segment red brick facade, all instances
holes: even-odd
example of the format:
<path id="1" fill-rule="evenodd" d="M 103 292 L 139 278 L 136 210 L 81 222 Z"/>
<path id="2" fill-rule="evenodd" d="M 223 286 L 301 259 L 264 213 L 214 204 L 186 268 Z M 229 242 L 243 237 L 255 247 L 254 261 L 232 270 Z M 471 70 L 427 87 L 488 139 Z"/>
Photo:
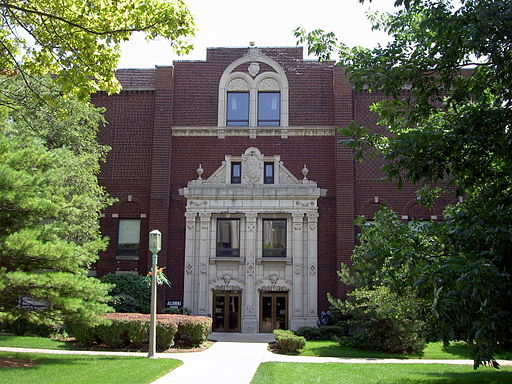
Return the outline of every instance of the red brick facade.
<path id="1" fill-rule="evenodd" d="M 449 201 L 442 202 L 430 212 L 415 204 L 415 186 L 406 186 L 400 191 L 391 183 L 381 181 L 378 159 L 356 164 L 350 149 L 338 143 L 342 137 L 338 134 L 316 135 L 311 134 L 282 136 L 258 135 L 254 138 L 243 134 L 220 138 L 215 135 L 173 135 L 173 127 L 218 127 L 219 83 L 226 68 L 235 60 L 247 54 L 247 49 L 216 48 L 208 50 L 206 62 L 175 62 L 173 67 L 158 67 L 153 70 L 121 70 L 118 75 L 124 89 L 119 96 L 96 94 L 93 99 L 96 105 L 105 107 L 108 124 L 100 133 L 100 141 L 112 147 L 99 181 L 118 202 L 105 211 L 101 223 L 103 233 L 111 239 L 109 249 L 101 255 L 96 267 L 97 276 L 118 271 L 135 271 L 146 274 L 150 257 L 147 247 L 148 231 L 159 228 L 163 235 L 163 248 L 159 255 L 159 265 L 166 267 L 173 286 L 160 289 L 160 307 L 168 300 L 183 300 L 183 285 L 185 270 L 185 199 L 178 191 L 197 177 L 196 170 L 200 163 L 204 170 L 203 179 L 207 178 L 221 165 L 225 155 L 241 156 L 248 147 L 256 147 L 266 155 L 280 155 L 285 165 L 298 179 L 302 178 L 301 171 L 305 163 L 309 170 L 308 178 L 315 181 L 319 188 L 328 190 L 326 196 L 318 198 L 318 311 L 328 309 L 327 293 L 342 297 L 348 289 L 340 283 L 336 273 L 341 262 L 348 263 L 356 241 L 355 216 L 363 214 L 372 216 L 379 204 L 386 204 L 402 216 L 430 219 L 434 215 L 441 218 L 441 207 Z M 379 99 L 380 95 L 354 91 L 342 68 L 327 62 L 303 61 L 302 48 L 259 48 L 261 53 L 277 62 L 284 69 L 289 85 L 289 127 L 308 127 L 312 130 L 349 124 L 353 120 L 378 130 L 376 118 L 368 109 L 369 105 Z M 118 221 L 123 218 L 141 218 L 141 247 L 139 260 L 119 260 L 116 254 Z M 259 71 L 274 71 L 271 67 L 262 63 Z M 246 70 L 247 66 L 241 65 L 239 70 Z"/>

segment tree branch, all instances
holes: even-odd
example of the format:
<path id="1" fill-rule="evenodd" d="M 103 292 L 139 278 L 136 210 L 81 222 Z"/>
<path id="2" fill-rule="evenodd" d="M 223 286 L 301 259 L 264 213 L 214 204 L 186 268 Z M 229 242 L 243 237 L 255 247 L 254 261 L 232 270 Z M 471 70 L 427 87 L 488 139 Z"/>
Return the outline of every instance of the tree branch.
<path id="1" fill-rule="evenodd" d="M 115 30 L 99 31 L 94 30 L 86 27 L 82 25 L 53 14 L 34 9 L 25 8 L 4 2 L 0 2 L 0 8 L 13 9 L 22 12 L 41 16 L 60 21 L 64 23 L 84 31 L 91 34 L 99 36 L 104 36 L 122 33 L 131 32 L 144 31 L 149 29 L 155 26 L 157 24 L 150 24 L 150 25 L 138 28 L 123 28 Z"/>

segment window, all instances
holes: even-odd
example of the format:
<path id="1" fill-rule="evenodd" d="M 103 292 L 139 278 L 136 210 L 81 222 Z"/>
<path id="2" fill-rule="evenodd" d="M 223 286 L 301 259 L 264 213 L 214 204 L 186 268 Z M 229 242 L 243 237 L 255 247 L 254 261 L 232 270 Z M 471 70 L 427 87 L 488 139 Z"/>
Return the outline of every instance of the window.
<path id="1" fill-rule="evenodd" d="M 263 219 L 263 257 L 286 257 L 286 220 L 282 219 Z"/>
<path id="2" fill-rule="evenodd" d="M 241 182 L 241 162 L 232 162 L 231 165 L 231 183 L 234 184 L 240 184 Z"/>
<path id="3" fill-rule="evenodd" d="M 226 126 L 249 126 L 249 92 L 227 92 L 227 111 Z"/>
<path id="4" fill-rule="evenodd" d="M 240 257 L 240 223 L 239 219 L 217 219 L 217 224 L 216 257 Z"/>
<path id="5" fill-rule="evenodd" d="M 265 162 L 264 165 L 264 184 L 274 184 L 274 163 L 272 162 Z"/>
<path id="6" fill-rule="evenodd" d="M 141 221 L 138 219 L 119 219 L 117 255 L 122 256 L 139 256 L 140 246 L 140 231 Z"/>
<path id="7" fill-rule="evenodd" d="M 258 92 L 258 126 L 280 126 L 280 92 Z"/>

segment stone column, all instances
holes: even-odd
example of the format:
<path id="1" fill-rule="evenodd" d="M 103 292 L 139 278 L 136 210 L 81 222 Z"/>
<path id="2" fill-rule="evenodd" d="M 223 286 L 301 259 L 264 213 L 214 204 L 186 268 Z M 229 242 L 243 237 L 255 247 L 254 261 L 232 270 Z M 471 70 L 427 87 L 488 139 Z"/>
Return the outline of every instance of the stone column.
<path id="1" fill-rule="evenodd" d="M 293 272 L 291 296 L 291 314 L 290 329 L 297 329 L 305 325 L 304 312 L 304 305 L 307 299 L 304 293 L 303 281 L 304 277 L 304 260 L 303 256 L 304 242 L 304 230 L 303 226 L 304 220 L 304 213 L 292 213 L 292 254 Z"/>
<path id="2" fill-rule="evenodd" d="M 245 229 L 245 287 L 242 299 L 242 333 L 254 333 L 258 332 L 258 326 L 256 313 L 258 308 L 258 293 L 256 290 L 255 280 L 256 270 L 256 242 L 257 220 L 257 213 L 246 213 L 245 216 L 246 225 Z"/>
<path id="3" fill-rule="evenodd" d="M 307 294 L 307 320 L 309 325 L 313 326 L 318 318 L 317 301 L 318 294 L 317 275 L 318 266 L 317 261 L 317 250 L 318 248 L 317 243 L 318 235 L 317 236 L 318 219 L 319 213 L 307 213 L 307 228 L 308 238 L 307 253 L 307 285 L 308 289 Z"/>
<path id="4" fill-rule="evenodd" d="M 185 254 L 185 259 L 184 266 L 185 264 L 184 279 L 184 297 L 183 306 L 190 309 L 196 314 L 198 310 L 198 304 L 195 298 L 195 292 L 197 289 L 195 283 L 195 272 L 197 272 L 197 267 L 195 257 L 196 224 L 197 212 L 188 212 L 185 214 L 186 220 Z"/>
<path id="5" fill-rule="evenodd" d="M 211 213 L 205 212 L 199 213 L 200 221 L 200 233 L 199 256 L 199 285 L 197 301 L 198 303 L 198 315 L 207 315 L 210 311 L 209 305 L 211 292 L 209 292 L 208 281 L 208 269 L 210 246 L 210 241 Z"/>

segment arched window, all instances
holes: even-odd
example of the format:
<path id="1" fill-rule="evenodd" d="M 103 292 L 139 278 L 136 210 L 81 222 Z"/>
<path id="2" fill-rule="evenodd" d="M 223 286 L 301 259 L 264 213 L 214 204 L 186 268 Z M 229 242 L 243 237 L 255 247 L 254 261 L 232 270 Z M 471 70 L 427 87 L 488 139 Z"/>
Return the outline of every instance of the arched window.
<path id="1" fill-rule="evenodd" d="M 219 97 L 218 126 L 248 126 L 252 127 L 259 126 L 263 127 L 274 126 L 288 127 L 288 82 L 284 71 L 280 65 L 272 59 L 260 53 L 257 48 L 251 48 L 248 54 L 236 60 L 227 67 L 221 78 L 219 86 Z M 260 62 L 271 67 L 273 71 L 265 71 L 260 73 Z M 242 72 L 239 67 L 245 63 L 249 63 L 246 71 Z"/>

